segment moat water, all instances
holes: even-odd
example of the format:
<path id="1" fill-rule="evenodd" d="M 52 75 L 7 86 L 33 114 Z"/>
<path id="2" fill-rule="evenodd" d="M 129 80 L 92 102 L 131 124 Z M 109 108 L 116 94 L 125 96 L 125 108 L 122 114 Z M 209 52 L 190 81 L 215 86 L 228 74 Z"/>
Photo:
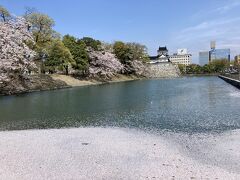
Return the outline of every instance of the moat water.
<path id="1" fill-rule="evenodd" d="M 207 132 L 215 132 L 238 129 L 240 128 L 240 91 L 217 77 L 189 77 L 189 78 L 145 80 L 93 86 L 75 88 L 31 93 L 17 96 L 5 96 L 0 97 L 0 130 L 46 129 L 51 128 L 86 127 L 124 127 L 156 131 L 160 130 L 178 132 L 196 133 Z"/>

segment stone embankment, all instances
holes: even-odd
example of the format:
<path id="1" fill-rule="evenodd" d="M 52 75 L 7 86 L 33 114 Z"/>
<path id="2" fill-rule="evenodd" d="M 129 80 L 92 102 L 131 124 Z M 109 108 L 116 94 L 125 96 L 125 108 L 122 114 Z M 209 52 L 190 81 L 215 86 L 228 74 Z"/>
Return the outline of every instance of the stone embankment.
<path id="1" fill-rule="evenodd" d="M 219 78 L 223 79 L 223 80 L 232 85 L 240 89 L 240 81 L 239 80 L 228 77 L 227 76 L 219 75 Z"/>
<path id="2" fill-rule="evenodd" d="M 178 66 L 175 65 L 171 63 L 158 63 L 156 64 L 149 64 L 148 67 L 148 72 L 149 70 L 147 77 L 152 78 L 173 78 L 181 76 L 179 75 L 181 74 L 179 69 Z"/>
<path id="3" fill-rule="evenodd" d="M 47 75 L 42 75 L 44 74 L 38 75 L 20 75 L 14 74 L 10 76 L 12 78 L 7 81 L 0 81 L 0 95 L 9 95 L 25 93 L 29 92 L 47 90 L 51 90 L 65 88 L 70 87 L 67 83 L 61 80 L 54 80 L 51 76 Z"/>

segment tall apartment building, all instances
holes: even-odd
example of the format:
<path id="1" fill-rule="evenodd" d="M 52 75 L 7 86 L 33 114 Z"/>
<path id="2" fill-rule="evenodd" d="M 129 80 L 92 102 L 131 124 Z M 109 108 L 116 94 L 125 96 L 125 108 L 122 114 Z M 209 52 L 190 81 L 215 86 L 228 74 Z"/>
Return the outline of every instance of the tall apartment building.
<path id="1" fill-rule="evenodd" d="M 199 62 L 200 66 L 204 66 L 204 65 L 209 63 L 209 51 L 203 51 L 199 52 Z"/>
<path id="2" fill-rule="evenodd" d="M 199 52 L 199 64 L 202 66 L 211 62 L 211 61 L 220 60 L 224 59 L 229 61 L 230 63 L 230 49 L 216 49 L 216 42 L 214 41 L 213 40 L 210 44 L 210 46 L 211 50 L 209 51 L 203 51 Z"/>
<path id="3" fill-rule="evenodd" d="M 210 51 L 209 58 L 209 62 L 217 60 L 224 60 L 222 59 L 227 60 L 230 62 L 230 49 L 213 49 Z"/>

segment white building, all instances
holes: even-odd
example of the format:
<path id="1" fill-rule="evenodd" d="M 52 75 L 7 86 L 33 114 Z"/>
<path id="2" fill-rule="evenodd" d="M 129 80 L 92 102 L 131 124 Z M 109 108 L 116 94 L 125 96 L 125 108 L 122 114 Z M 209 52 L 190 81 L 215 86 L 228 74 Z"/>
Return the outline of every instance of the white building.
<path id="1" fill-rule="evenodd" d="M 187 49 L 179 49 L 178 48 L 177 53 L 174 54 L 169 56 L 169 59 L 172 63 L 177 64 L 182 64 L 187 66 L 191 64 L 192 62 L 192 55 L 188 53 Z"/>

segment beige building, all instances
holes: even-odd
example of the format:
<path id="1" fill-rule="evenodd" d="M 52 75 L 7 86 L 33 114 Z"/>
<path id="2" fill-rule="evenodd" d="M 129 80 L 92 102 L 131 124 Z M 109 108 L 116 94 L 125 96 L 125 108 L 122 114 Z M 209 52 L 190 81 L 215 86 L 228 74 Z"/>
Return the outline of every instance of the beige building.
<path id="1" fill-rule="evenodd" d="M 177 52 L 179 53 L 174 54 L 169 56 L 169 59 L 172 63 L 177 64 L 182 64 L 187 66 L 191 64 L 192 62 L 192 55 L 187 52 L 187 49 L 178 49 Z"/>

